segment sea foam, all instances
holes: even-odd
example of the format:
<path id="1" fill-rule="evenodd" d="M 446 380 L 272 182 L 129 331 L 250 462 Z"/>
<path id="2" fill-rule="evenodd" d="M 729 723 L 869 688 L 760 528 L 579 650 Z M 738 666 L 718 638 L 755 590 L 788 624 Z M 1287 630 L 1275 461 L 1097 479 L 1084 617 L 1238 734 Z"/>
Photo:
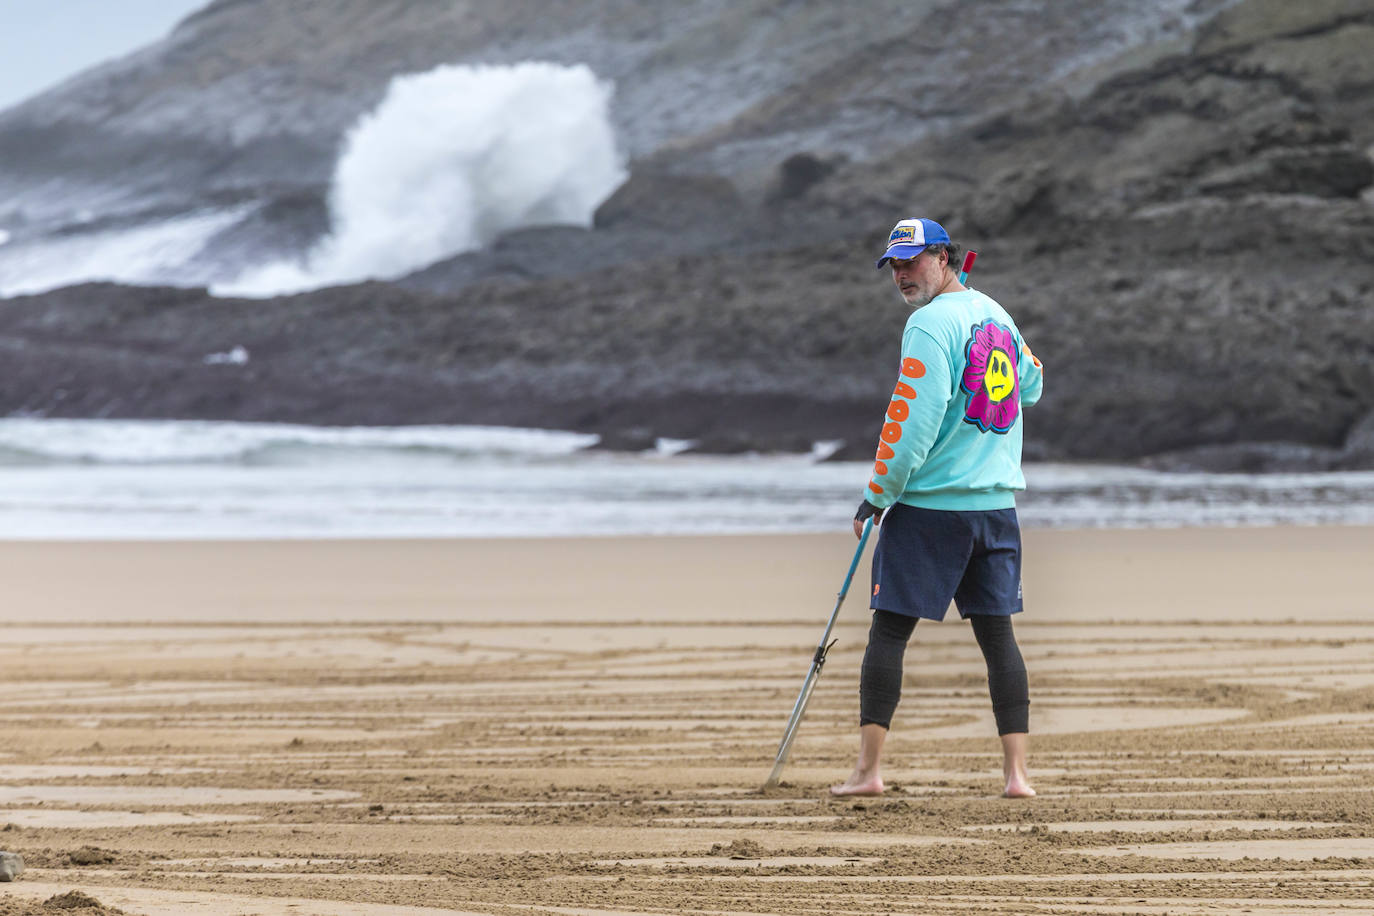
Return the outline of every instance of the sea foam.
<path id="1" fill-rule="evenodd" d="M 598 442 L 596 435 L 561 431 L 473 426 L 328 427 L 273 423 L 246 423 L 188 420 L 102 420 L 17 418 L 0 418 L 0 469 L 11 466 L 51 465 L 110 466 L 162 466 L 193 463 L 232 465 L 259 460 L 269 453 L 289 453 L 294 461 L 307 464 L 328 459 L 329 452 L 346 457 L 360 453 L 389 453 L 402 457 L 424 452 L 444 454 L 455 458 L 520 456 L 527 460 L 568 455 Z"/>
<path id="2" fill-rule="evenodd" d="M 169 219 L 149 222 L 132 228 L 100 229 L 87 232 L 72 231 L 57 237 L 27 242 L 11 241 L 9 235 L 0 230 L 0 298 L 37 292 L 88 281 L 105 281 L 139 284 L 187 285 L 197 278 L 186 276 L 182 266 L 197 254 L 211 238 L 253 212 L 255 204 L 220 210 L 204 210 Z"/>
<path id="3" fill-rule="evenodd" d="M 278 262 L 248 270 L 235 281 L 214 287 L 215 294 L 264 296 L 372 278 L 394 278 L 454 254 L 479 248 L 504 231 L 534 225 L 589 225 L 595 208 L 627 175 L 608 116 L 612 89 L 587 67 L 528 62 L 512 66 L 443 66 L 429 72 L 395 77 L 379 108 L 361 119 L 348 134 L 334 174 L 330 198 L 332 232 L 300 262 Z"/>
<path id="4" fill-rule="evenodd" d="M 597 437 L 581 433 L 489 427 L 337 428 L 203 421 L 73 420 L 4 417 L 0 422 L 0 529 L 8 539 L 69 538 L 491 537 L 498 536 L 701 534 L 764 532 L 846 531 L 871 464 L 818 460 L 819 454 L 711 456 L 661 449 L 632 454 L 589 449 Z M 1033 464 L 1026 466 L 1029 489 L 1017 498 L 1019 518 L 1026 527 L 1164 527 L 1204 525 L 1374 524 L 1374 471 L 1275 475 L 1179 474 L 1129 467 Z"/>

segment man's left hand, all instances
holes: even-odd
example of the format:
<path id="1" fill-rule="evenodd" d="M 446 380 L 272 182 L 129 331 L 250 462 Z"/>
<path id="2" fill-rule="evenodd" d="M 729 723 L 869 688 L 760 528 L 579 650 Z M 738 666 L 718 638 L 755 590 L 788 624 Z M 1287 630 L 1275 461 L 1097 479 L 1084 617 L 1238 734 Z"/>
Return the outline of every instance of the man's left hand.
<path id="1" fill-rule="evenodd" d="M 853 528 L 856 538 L 861 538 L 866 520 L 871 517 L 875 526 L 880 523 L 885 510 L 875 507 L 866 500 L 861 503 L 853 521 Z"/>

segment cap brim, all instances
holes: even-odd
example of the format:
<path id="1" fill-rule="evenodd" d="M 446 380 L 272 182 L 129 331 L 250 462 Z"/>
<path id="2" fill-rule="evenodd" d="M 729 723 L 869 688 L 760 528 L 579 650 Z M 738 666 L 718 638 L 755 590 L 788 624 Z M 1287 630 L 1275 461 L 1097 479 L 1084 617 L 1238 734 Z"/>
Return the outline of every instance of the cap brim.
<path id="1" fill-rule="evenodd" d="M 880 269 L 891 259 L 907 259 L 914 258 L 929 247 L 929 245 L 898 245 L 889 248 L 883 257 L 878 260 L 875 266 Z"/>

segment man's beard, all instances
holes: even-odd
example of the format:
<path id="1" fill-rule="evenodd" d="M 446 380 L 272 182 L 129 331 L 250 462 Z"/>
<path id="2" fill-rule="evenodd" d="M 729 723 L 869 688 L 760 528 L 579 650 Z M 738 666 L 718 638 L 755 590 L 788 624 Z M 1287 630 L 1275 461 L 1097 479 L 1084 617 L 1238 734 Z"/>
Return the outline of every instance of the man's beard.
<path id="1" fill-rule="evenodd" d="M 917 286 L 912 288 L 908 291 L 898 290 L 899 294 L 907 305 L 913 309 L 918 309 L 930 303 L 934 297 L 925 290 Z"/>

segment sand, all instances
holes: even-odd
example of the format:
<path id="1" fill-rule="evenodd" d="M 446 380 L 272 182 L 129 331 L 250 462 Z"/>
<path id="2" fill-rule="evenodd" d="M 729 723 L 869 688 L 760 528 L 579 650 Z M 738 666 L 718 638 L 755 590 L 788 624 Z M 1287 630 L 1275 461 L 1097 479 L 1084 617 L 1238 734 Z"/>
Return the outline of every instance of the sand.
<path id="1" fill-rule="evenodd" d="M 981 660 L 966 624 L 920 624 L 908 656 L 905 696 L 888 743 L 886 797 L 836 801 L 824 790 L 853 764 L 859 665 L 867 626 L 865 567 L 838 623 L 835 645 L 779 789 L 759 791 L 854 546 L 846 535 L 552 540 L 224 543 L 0 543 L 6 597 L 0 621 L 0 849 L 23 854 L 28 870 L 0 889 L 0 916 L 134 914 L 394 916 L 429 914 L 829 913 L 1374 913 L 1374 528 L 1277 529 L 1026 532 L 1026 612 L 1016 622 L 1032 683 L 1034 800 L 999 799 L 999 758 Z"/>

